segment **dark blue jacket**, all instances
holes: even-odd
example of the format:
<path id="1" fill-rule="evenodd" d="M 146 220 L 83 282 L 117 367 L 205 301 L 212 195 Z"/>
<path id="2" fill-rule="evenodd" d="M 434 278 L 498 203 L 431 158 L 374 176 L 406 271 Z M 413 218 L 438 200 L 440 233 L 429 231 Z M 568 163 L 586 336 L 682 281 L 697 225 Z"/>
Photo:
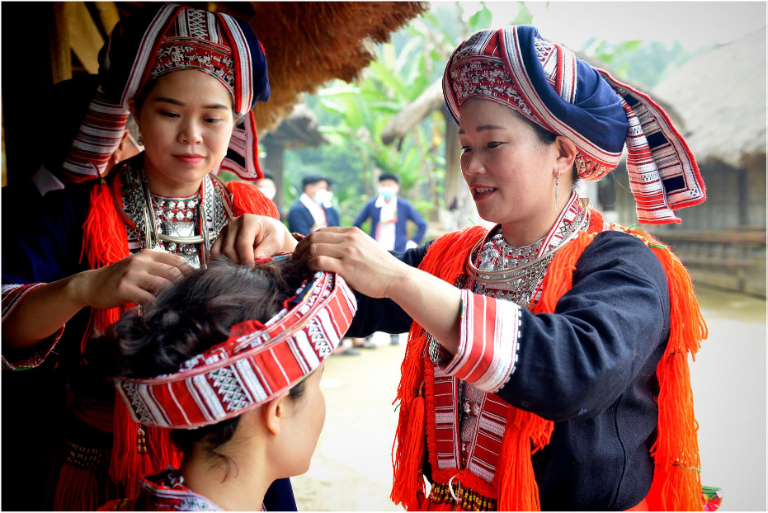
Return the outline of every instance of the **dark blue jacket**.
<path id="1" fill-rule="evenodd" d="M 556 422 L 550 444 L 533 456 L 533 465 L 539 490 L 542 510 L 626 510 L 640 503 L 649 491 L 654 471 L 650 450 L 656 438 L 658 385 L 656 368 L 669 339 L 670 305 L 666 275 L 656 256 L 636 237 L 620 232 L 607 232 L 597 235 L 578 260 L 573 276 L 573 286 L 558 302 L 554 313 L 535 315 L 525 309 L 521 310 L 518 362 L 509 380 L 496 394 L 507 403 Z M 362 337 L 377 331 L 400 333 L 410 330 L 412 319 L 390 299 L 372 299 L 357 293 L 358 309 L 347 336 Z M 427 246 L 394 254 L 408 265 L 418 266 L 426 254 Z M 431 477 L 429 462 L 425 460 L 424 474 Z"/>
<path id="2" fill-rule="evenodd" d="M 426 223 L 416 209 L 412 207 L 408 201 L 398 197 L 396 200 L 398 216 L 395 229 L 395 246 L 394 250 L 400 252 L 405 251 L 405 247 L 408 240 L 413 240 L 416 244 L 420 244 L 425 234 L 427 227 Z M 371 218 L 371 230 L 369 234 L 373 239 L 375 237 L 377 226 L 380 220 L 381 208 L 377 208 L 375 205 L 377 198 L 369 200 L 358 215 L 353 225 L 358 228 L 369 218 Z M 407 222 L 410 218 L 417 226 L 418 230 L 414 236 L 409 239 L 407 235 Z"/>
<path id="3" fill-rule="evenodd" d="M 314 224 L 314 219 L 308 208 L 300 201 L 297 201 L 290 209 L 287 220 L 290 231 L 296 233 L 303 235 L 309 235 Z M 322 207 L 325 213 L 328 226 L 340 226 L 340 217 L 338 211 L 333 207 L 328 208 Z"/>

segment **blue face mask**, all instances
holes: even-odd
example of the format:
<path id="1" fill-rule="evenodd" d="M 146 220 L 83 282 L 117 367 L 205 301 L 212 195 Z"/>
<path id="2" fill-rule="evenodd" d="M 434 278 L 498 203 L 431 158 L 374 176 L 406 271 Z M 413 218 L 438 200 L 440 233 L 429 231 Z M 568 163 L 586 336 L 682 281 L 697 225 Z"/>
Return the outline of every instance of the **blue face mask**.
<path id="1" fill-rule="evenodd" d="M 397 191 L 395 187 L 379 187 L 378 189 L 379 195 L 381 195 L 385 200 L 389 200 L 393 198 L 397 193 Z"/>

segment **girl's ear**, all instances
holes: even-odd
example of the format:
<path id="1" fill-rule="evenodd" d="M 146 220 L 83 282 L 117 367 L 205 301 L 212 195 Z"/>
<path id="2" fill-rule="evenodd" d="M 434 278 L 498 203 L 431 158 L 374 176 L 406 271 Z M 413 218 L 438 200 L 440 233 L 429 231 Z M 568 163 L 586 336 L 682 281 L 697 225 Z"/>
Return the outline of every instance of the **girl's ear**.
<path id="1" fill-rule="evenodd" d="M 290 415 L 292 405 L 289 395 L 289 391 L 285 391 L 284 393 L 267 403 L 261 408 L 264 422 L 267 430 L 273 435 L 278 435 L 283 428 L 285 419 Z"/>

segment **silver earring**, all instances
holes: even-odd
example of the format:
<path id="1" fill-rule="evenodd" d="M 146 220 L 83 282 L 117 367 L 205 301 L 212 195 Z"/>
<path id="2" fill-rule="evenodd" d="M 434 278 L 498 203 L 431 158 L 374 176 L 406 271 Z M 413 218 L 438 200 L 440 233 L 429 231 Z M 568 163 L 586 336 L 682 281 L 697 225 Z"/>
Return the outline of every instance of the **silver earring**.
<path id="1" fill-rule="evenodd" d="M 559 172 L 556 176 L 555 198 L 554 208 L 554 212 L 557 213 L 558 200 L 559 192 Z"/>
<path id="2" fill-rule="evenodd" d="M 139 145 L 143 146 L 144 144 L 143 138 L 143 134 L 139 131 L 138 136 L 138 141 L 137 141 Z"/>

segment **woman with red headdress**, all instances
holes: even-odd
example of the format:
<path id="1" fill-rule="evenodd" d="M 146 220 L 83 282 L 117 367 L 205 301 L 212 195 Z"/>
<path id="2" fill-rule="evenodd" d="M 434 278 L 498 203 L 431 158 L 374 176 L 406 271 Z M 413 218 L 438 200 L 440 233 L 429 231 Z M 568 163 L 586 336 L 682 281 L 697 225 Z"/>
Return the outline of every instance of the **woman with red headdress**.
<path id="1" fill-rule="evenodd" d="M 133 420 L 169 432 L 173 443 L 185 453 L 181 464 L 139 478 L 140 493 L 137 499 L 111 501 L 100 509 L 150 511 L 257 510 L 263 505 L 266 490 L 273 481 L 307 472 L 325 419 L 325 402 L 319 386 L 324 360 L 332 353 L 352 321 L 356 306 L 354 296 L 344 281 L 331 273 L 309 273 L 304 265 L 288 258 L 278 257 L 251 267 L 237 265 L 224 258 L 214 259 L 209 268 L 186 275 L 160 294 L 156 302 L 143 309 L 126 314 L 99 340 L 117 352 L 115 385 Z"/>
<path id="2" fill-rule="evenodd" d="M 647 96 L 577 58 L 573 52 L 542 37 L 534 27 L 518 26 L 476 33 L 456 48 L 445 69 L 443 86 L 446 103 L 459 126 L 462 172 L 482 218 L 497 223 L 490 231 L 478 226 L 441 237 L 424 247 L 394 255 L 383 251 L 358 229 L 327 228 L 313 233 L 299 242 L 294 254 L 312 269 L 338 272 L 358 293 L 359 311 L 348 336 L 364 336 L 375 331 L 397 333 L 412 325 L 397 397 L 400 403 L 392 499 L 409 510 L 702 510 L 700 464 L 688 364 L 707 332 L 687 272 L 671 250 L 641 230 L 609 224 L 573 187 L 579 179 L 598 180 L 618 165 L 625 145 L 630 183 L 641 224 L 679 223 L 673 211 L 705 201 L 705 188 L 692 153 L 663 110 Z"/>
<path id="3" fill-rule="evenodd" d="M 270 91 L 264 50 L 247 22 L 229 16 L 170 4 L 151 5 L 118 24 L 99 54 L 99 87 L 63 168 L 78 183 L 50 194 L 46 205 L 4 223 L 3 274 L 3 369 L 27 370 L 55 358 L 68 383 L 69 410 L 56 432 L 66 443 L 56 462 L 49 491 L 54 509 L 93 509 L 113 497 L 133 497 L 137 492 L 137 475 L 165 467 L 179 458 L 164 432 L 133 422 L 124 407 L 114 408 L 114 389 L 97 366 L 92 365 L 90 337 L 104 330 L 131 306 L 151 303 L 159 290 L 190 269 L 204 267 L 210 256 L 222 252 L 244 264 L 254 263 L 255 214 L 277 218 L 276 207 L 253 186 L 240 181 L 226 184 L 215 176 L 222 170 L 232 171 L 247 181 L 260 179 L 255 119 L 251 110 L 256 102 L 269 100 Z M 105 172 L 108 161 L 123 134 L 129 112 L 137 121 L 145 151 Z M 294 508 L 292 497 L 278 508 Z"/>

